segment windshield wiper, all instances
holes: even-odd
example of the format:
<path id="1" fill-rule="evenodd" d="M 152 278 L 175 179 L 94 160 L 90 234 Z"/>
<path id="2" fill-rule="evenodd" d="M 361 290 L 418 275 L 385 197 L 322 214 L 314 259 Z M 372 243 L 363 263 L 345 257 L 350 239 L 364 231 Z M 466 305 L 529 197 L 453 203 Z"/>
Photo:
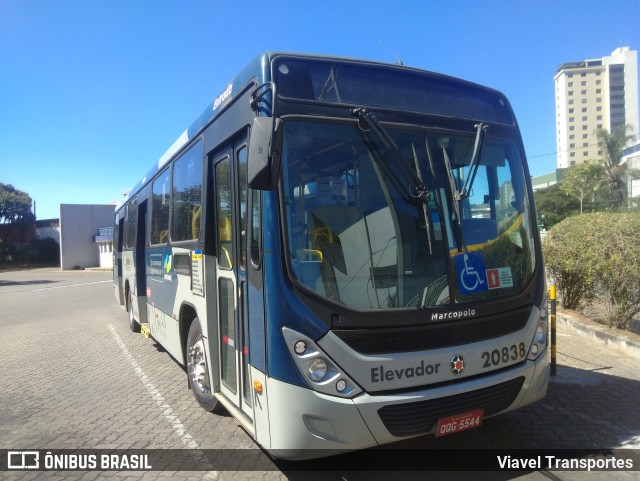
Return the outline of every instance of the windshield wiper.
<path id="1" fill-rule="evenodd" d="M 322 88 L 318 98 L 319 101 L 325 100 L 325 96 L 329 91 L 333 89 L 335 93 L 337 101 L 341 104 L 341 100 L 337 84 L 338 74 L 338 65 L 332 65 L 329 72 L 329 75 Z"/>
<path id="2" fill-rule="evenodd" d="M 393 154 L 394 159 L 398 165 L 404 172 L 413 184 L 414 188 L 411 196 L 416 199 L 426 203 L 430 200 L 430 194 L 423 181 L 419 170 L 417 156 L 414 148 L 414 164 L 416 168 L 415 172 L 408 168 L 402 153 L 393 139 L 373 114 L 365 107 L 360 108 L 355 108 L 350 111 L 352 115 L 365 123 L 369 130 L 372 131 L 383 144 L 385 148 Z"/>
<path id="3" fill-rule="evenodd" d="M 481 122 L 475 125 L 476 131 L 476 136 L 474 146 L 469 165 L 469 171 L 463 183 L 462 189 L 459 190 L 454 176 L 447 150 L 448 139 L 443 139 L 441 146 L 448 179 L 456 216 L 456 228 L 458 249 L 464 248 L 462 231 L 460 202 L 470 196 L 473 185 L 479 166 L 479 162 L 484 144 L 486 132 L 488 125 Z"/>
<path id="4" fill-rule="evenodd" d="M 351 115 L 361 121 L 365 123 L 368 130 L 362 129 L 366 132 L 370 131 L 380 140 L 383 145 L 391 154 L 396 163 L 414 185 L 410 196 L 415 201 L 419 201 L 421 205 L 421 210 L 426 231 L 429 251 L 432 254 L 431 220 L 428 213 L 428 203 L 431 198 L 430 193 L 424 183 L 414 145 L 412 144 L 414 171 L 409 168 L 402 153 L 391 136 L 373 114 L 365 107 L 351 109 Z M 396 173 L 384 166 L 385 170 L 400 190 L 401 193 L 402 186 Z"/>
<path id="5" fill-rule="evenodd" d="M 481 122 L 475 126 L 476 128 L 476 136 L 474 148 L 469 166 L 469 171 L 461 189 L 457 194 L 457 200 L 460 201 L 468 197 L 469 197 L 479 166 L 479 160 L 481 156 L 485 138 L 486 132 L 488 125 Z"/>

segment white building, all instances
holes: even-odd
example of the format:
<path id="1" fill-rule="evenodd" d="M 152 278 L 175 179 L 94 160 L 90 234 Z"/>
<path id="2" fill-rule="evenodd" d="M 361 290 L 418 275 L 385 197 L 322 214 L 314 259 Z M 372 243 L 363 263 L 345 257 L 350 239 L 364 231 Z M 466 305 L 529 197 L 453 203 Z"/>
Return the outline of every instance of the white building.
<path id="1" fill-rule="evenodd" d="M 60 204 L 60 252 L 61 266 L 62 270 L 82 269 L 90 267 L 112 267 L 112 233 L 109 229 L 113 224 L 115 205 L 100 205 Z"/>
<path id="2" fill-rule="evenodd" d="M 638 75 L 637 52 L 627 47 L 619 47 L 610 56 L 578 62 L 565 63 L 559 66 L 555 78 L 556 108 L 557 168 L 567 168 L 591 159 L 601 158 L 602 154 L 599 150 L 594 132 L 599 128 L 605 128 L 611 132 L 621 125 L 631 125 L 633 134 L 639 133 L 638 84 Z"/>

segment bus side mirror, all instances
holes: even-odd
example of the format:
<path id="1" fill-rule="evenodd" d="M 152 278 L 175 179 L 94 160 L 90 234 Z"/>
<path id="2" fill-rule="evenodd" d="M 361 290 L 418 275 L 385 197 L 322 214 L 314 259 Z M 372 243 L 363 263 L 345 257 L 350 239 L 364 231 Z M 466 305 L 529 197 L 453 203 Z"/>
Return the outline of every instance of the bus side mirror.
<path id="1" fill-rule="evenodd" d="M 253 121 L 249 146 L 248 169 L 248 184 L 250 188 L 258 190 L 272 190 L 276 188 L 279 173 L 280 163 L 280 153 L 278 150 L 280 147 L 279 136 L 281 132 L 281 121 L 272 117 L 256 117 Z"/>

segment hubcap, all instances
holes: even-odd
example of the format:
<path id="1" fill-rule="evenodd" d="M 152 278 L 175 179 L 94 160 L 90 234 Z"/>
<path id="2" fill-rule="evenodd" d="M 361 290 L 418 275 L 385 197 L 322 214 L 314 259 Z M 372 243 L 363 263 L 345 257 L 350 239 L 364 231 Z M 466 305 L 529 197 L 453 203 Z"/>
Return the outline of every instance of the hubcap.
<path id="1" fill-rule="evenodd" d="M 188 353 L 188 370 L 192 385 L 192 387 L 198 390 L 202 394 L 209 394 L 211 391 L 208 380 L 208 373 L 205 352 L 203 337 L 199 336 L 191 347 Z"/>

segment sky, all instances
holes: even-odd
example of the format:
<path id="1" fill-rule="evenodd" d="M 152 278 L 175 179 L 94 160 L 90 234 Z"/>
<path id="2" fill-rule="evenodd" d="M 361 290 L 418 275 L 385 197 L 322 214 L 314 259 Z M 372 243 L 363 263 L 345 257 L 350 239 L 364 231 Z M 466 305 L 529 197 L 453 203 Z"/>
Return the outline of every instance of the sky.
<path id="1" fill-rule="evenodd" d="M 507 94 L 519 122 L 532 176 L 550 172 L 556 168 L 554 76 L 560 63 L 603 57 L 622 45 L 640 50 L 640 0 L 500 0 L 395 0 L 277 0 L 267 1 L 141 0 L 0 0 L 0 181 L 28 193 L 35 200 L 38 219 L 58 218 L 60 204 L 105 204 L 122 199 L 122 192 L 133 186 L 253 57 L 266 50 L 318 53 L 362 58 L 395 63 L 395 54 L 405 65 L 448 74 L 495 88 Z"/>

